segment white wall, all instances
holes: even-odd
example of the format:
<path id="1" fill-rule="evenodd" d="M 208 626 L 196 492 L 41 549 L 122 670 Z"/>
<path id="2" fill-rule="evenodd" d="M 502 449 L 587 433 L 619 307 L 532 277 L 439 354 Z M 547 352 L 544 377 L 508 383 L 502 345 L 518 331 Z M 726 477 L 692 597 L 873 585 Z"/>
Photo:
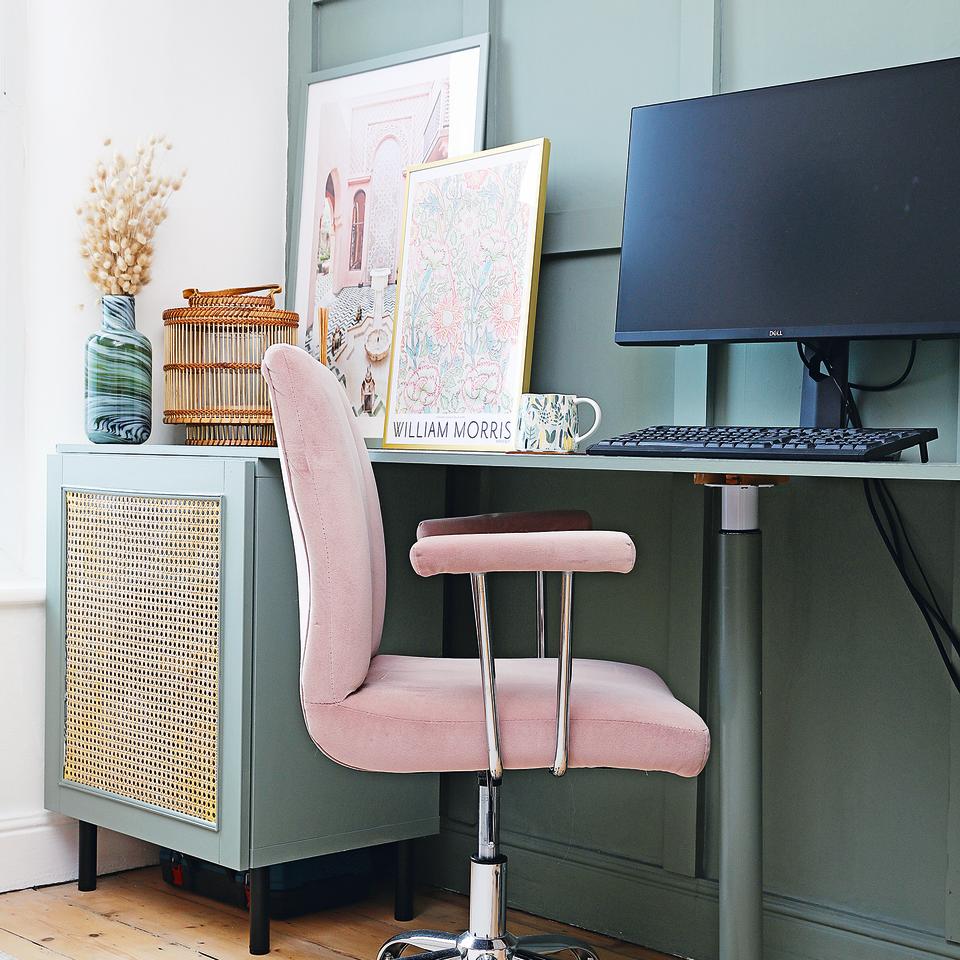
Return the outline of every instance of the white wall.
<path id="1" fill-rule="evenodd" d="M 78 225 L 74 210 L 107 135 L 119 149 L 157 131 L 174 141 L 171 164 L 189 168 L 185 186 L 169 203 L 169 218 L 158 231 L 153 281 L 137 299 L 137 326 L 151 337 L 154 347 L 154 441 L 171 442 L 180 437 L 179 428 L 162 425 L 162 309 L 182 304 L 183 287 L 211 289 L 284 279 L 287 3 L 282 0 L 167 0 L 160 5 L 139 0 L 86 0 L 82 3 L 32 0 L 29 6 L 27 231 L 24 282 L 28 295 L 26 315 L 27 464 L 28 502 L 32 518 L 40 518 L 44 466 L 39 455 L 59 442 L 83 440 L 83 342 L 99 325 L 97 294 L 86 279 L 77 250 Z M 38 537 L 32 535 L 28 549 L 28 570 L 39 569 Z"/>
<path id="2" fill-rule="evenodd" d="M 150 336 L 154 347 L 154 443 L 181 440 L 179 429 L 162 425 L 162 309 L 180 304 L 182 287 L 217 288 L 283 280 L 284 272 L 286 146 L 287 3 L 283 0 L 166 0 L 89 0 L 71 4 L 56 0 L 0 0 L 0 14 L 18 13 L 0 21 L 6 47 L 24 55 L 0 61 L 22 103 L 23 176 L 22 221 L 13 245 L 22 252 L 0 297 L 5 345 L 14 344 L 0 373 L 23 370 L 24 429 L 0 433 L 0 491 L 10 519 L 0 530 L 0 817 L 0 890 L 75 876 L 74 825 L 43 814 L 41 794 L 42 666 L 42 608 L 38 600 L 43 571 L 45 456 L 60 442 L 85 441 L 83 422 L 83 348 L 86 337 L 99 327 L 98 295 L 86 279 L 78 251 L 78 221 L 74 211 L 106 137 L 124 151 L 152 133 L 164 133 L 174 142 L 170 171 L 189 168 L 184 188 L 170 200 L 169 218 L 158 230 L 153 281 L 137 299 L 137 327 Z M 150 849 L 109 837 L 102 846 L 101 865 L 113 870 L 153 855 Z M 17 569 L 33 586 L 11 588 Z M 4 554 L 19 549 L 21 562 L 4 564 Z M 17 478 L 17 490 L 1 486 L 12 472 Z M 22 541 L 11 532 L 17 519 L 22 520 Z M 4 236 L 11 232 L 4 202 Z"/>
<path id="3" fill-rule="evenodd" d="M 16 41 L 25 32 L 26 10 L 15 0 L 0 0 L 0 334 L 0 404 L 5 412 L 0 421 L 0 464 L 9 456 L 10 463 L 19 463 L 22 458 L 25 433 L 23 411 L 23 363 L 22 286 L 19 281 L 22 273 L 21 239 L 22 199 L 26 168 L 25 155 L 25 64 L 23 46 Z M 0 581 L 16 577 L 20 572 L 23 553 L 23 525 L 19 514 L 7 515 L 0 531 Z M 0 468 L 0 503 L 17 503 L 22 496 L 23 478 L 21 470 Z"/>

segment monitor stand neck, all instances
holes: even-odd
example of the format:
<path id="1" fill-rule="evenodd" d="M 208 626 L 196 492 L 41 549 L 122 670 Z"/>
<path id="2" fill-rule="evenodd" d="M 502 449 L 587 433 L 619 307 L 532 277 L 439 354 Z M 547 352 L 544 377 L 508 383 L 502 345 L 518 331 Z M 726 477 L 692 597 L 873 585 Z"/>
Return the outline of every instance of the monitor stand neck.
<path id="1" fill-rule="evenodd" d="M 801 395 L 800 426 L 807 427 L 835 428 L 847 425 L 845 404 L 836 383 L 827 373 L 826 366 L 828 362 L 833 375 L 844 390 L 848 389 L 849 340 L 843 339 L 804 341 L 803 349 L 809 363 L 817 373 L 812 373 L 808 367 L 804 368 Z"/>

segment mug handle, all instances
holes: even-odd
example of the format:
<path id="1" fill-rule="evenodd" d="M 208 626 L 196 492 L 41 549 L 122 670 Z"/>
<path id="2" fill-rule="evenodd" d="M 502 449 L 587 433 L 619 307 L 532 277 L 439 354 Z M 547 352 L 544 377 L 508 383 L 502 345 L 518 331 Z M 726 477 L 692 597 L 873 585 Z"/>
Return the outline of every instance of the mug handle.
<path id="1" fill-rule="evenodd" d="M 577 434 L 574 439 L 575 445 L 589 437 L 599 428 L 601 421 L 601 411 L 599 406 L 593 399 L 586 397 L 574 397 L 574 404 L 577 405 L 583 403 L 589 404 L 592 408 L 595 414 L 595 421 L 591 428 L 585 433 L 581 435 Z"/>

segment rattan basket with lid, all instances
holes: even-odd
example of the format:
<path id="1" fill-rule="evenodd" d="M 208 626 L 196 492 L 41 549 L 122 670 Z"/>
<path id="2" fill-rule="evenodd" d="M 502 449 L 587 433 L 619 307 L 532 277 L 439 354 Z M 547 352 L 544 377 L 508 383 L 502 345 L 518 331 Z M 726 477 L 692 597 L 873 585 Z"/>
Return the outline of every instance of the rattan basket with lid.
<path id="1" fill-rule="evenodd" d="M 165 394 L 164 423 L 186 424 L 186 443 L 192 445 L 224 445 L 275 446 L 276 438 L 267 387 L 259 368 L 266 349 L 274 343 L 297 344 L 298 314 L 276 308 L 274 298 L 283 289 L 277 285 L 213 291 L 183 290 L 189 306 L 167 310 L 163 312 L 165 353 L 164 372 Z"/>

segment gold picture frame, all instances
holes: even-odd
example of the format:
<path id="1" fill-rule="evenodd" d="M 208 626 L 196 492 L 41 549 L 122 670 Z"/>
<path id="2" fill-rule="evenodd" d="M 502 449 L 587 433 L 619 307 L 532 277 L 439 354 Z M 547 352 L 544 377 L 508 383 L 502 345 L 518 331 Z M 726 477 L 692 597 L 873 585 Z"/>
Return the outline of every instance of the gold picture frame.
<path id="1" fill-rule="evenodd" d="M 529 386 L 542 241 L 550 141 L 540 138 L 407 169 L 383 444 L 385 448 L 480 451 L 511 450 L 520 398 Z"/>

